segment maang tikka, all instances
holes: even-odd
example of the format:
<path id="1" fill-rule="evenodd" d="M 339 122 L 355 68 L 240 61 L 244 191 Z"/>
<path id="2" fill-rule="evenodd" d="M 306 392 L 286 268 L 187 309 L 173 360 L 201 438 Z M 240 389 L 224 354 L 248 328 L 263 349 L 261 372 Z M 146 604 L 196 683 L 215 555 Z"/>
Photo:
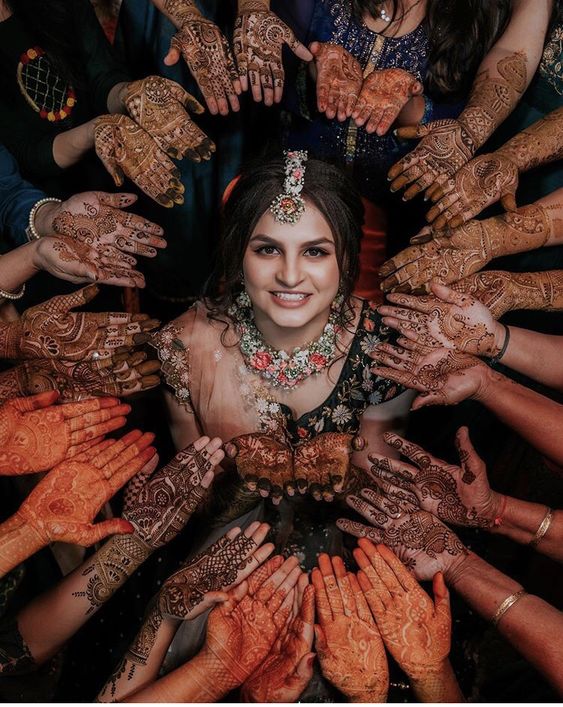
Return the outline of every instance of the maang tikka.
<path id="1" fill-rule="evenodd" d="M 296 224 L 304 212 L 305 208 L 305 203 L 301 195 L 304 183 L 305 169 L 308 153 L 304 150 L 297 151 L 284 151 L 285 159 L 285 178 L 283 186 L 283 192 L 274 198 L 270 206 L 270 211 L 277 222 L 287 224 Z"/>

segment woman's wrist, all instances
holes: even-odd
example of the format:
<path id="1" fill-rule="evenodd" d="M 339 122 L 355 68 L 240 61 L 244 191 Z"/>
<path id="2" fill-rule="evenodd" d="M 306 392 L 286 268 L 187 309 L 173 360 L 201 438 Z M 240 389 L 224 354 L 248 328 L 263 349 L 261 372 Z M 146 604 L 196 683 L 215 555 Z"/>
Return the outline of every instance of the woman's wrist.
<path id="1" fill-rule="evenodd" d="M 46 544 L 41 537 L 19 512 L 16 513 L 0 525 L 0 576 L 2 576 L 41 549 Z"/>

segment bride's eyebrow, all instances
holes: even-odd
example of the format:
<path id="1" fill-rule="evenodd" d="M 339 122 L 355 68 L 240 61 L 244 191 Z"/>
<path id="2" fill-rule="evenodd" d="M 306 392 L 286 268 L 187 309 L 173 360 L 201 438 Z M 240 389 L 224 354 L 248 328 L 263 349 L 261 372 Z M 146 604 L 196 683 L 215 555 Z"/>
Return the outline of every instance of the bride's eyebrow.
<path id="1" fill-rule="evenodd" d="M 272 237 L 265 234 L 256 234 L 250 238 L 249 244 L 258 241 L 271 245 L 280 246 L 284 245 L 283 241 L 279 241 Z M 334 241 L 328 238 L 323 237 L 302 243 L 301 246 L 307 248 L 323 245 L 334 245 Z"/>

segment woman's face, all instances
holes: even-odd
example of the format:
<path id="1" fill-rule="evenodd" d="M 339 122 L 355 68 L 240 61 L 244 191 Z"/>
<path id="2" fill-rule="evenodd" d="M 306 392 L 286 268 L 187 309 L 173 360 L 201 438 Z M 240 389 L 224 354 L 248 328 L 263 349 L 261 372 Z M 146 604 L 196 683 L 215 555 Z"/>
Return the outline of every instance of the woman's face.
<path id="1" fill-rule="evenodd" d="M 252 302 L 257 326 L 271 345 L 280 348 L 304 344 L 319 336 L 328 319 L 331 305 L 338 291 L 340 276 L 334 240 L 329 224 L 318 209 L 307 200 L 304 213 L 296 224 L 283 224 L 276 221 L 269 210 L 262 215 L 252 233 L 243 260 L 243 268 L 246 289 Z"/>

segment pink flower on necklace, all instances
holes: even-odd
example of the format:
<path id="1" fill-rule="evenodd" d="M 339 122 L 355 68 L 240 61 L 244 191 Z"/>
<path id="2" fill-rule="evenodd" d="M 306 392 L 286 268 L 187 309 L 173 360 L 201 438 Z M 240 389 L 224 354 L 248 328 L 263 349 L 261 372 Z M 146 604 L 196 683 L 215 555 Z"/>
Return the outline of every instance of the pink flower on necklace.
<path id="1" fill-rule="evenodd" d="M 251 360 L 251 364 L 255 369 L 260 370 L 265 370 L 271 365 L 273 360 L 272 356 L 268 352 L 259 351 L 254 354 Z"/>
<path id="2" fill-rule="evenodd" d="M 327 365 L 327 361 L 326 357 L 321 354 L 317 353 L 313 353 L 309 359 L 310 363 L 317 369 L 321 370 Z"/>

